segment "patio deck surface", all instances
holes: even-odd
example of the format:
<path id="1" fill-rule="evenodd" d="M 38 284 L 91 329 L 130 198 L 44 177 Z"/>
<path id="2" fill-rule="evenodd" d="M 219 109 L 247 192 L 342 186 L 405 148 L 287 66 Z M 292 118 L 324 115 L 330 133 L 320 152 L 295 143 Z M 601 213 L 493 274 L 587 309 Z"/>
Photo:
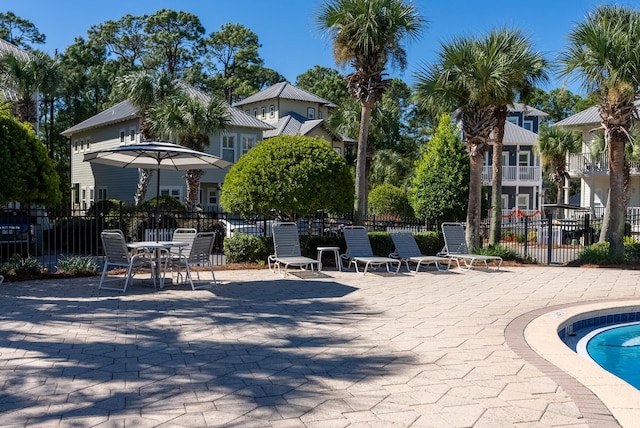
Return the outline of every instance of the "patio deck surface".
<path id="1" fill-rule="evenodd" d="M 218 287 L 195 291 L 183 285 L 154 290 L 136 279 L 126 295 L 98 290 L 99 277 L 7 283 L 0 286 L 0 426 L 4 427 L 206 427 L 618 427 L 625 422 L 603 404 L 613 397 L 596 397 L 591 390 L 531 350 L 528 341 L 544 340 L 550 329 L 533 329 L 529 338 L 524 332 L 528 325 L 546 314 L 583 303 L 607 306 L 609 301 L 639 303 L 640 275 L 636 270 L 535 267 L 505 267 L 497 272 L 483 270 L 389 274 L 324 271 L 320 274 L 291 270 L 287 279 L 265 270 L 217 271 Z M 628 400 L 627 416 L 640 410 L 640 400 Z"/>

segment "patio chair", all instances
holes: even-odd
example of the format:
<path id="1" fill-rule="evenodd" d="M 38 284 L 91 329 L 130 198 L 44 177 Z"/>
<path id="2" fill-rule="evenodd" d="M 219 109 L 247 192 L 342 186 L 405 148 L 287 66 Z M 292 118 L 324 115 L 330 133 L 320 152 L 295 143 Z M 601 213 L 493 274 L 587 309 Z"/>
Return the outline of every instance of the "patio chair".
<path id="1" fill-rule="evenodd" d="M 172 236 L 171 241 L 176 242 L 185 242 L 189 244 L 187 246 L 179 247 L 174 247 L 170 249 L 170 257 L 179 257 L 181 253 L 184 254 L 189 252 L 196 236 L 198 232 L 195 228 L 178 228 L 174 230 Z"/>
<path id="2" fill-rule="evenodd" d="M 371 244 L 366 229 L 362 226 L 344 226 L 343 232 L 347 247 L 347 252 L 340 257 L 350 260 L 348 267 L 354 265 L 356 272 L 365 274 L 370 266 L 378 266 L 385 265 L 387 272 L 390 272 L 389 265 L 398 265 L 394 273 L 398 273 L 402 262 L 398 259 L 374 255 L 372 249 Z M 365 264 L 364 271 L 360 272 L 357 266 L 359 262 Z"/>
<path id="3" fill-rule="evenodd" d="M 122 231 L 115 229 L 103 230 L 101 234 L 101 239 L 105 256 L 104 266 L 99 285 L 99 289 L 118 291 L 125 293 L 129 282 L 138 270 L 144 267 L 148 267 L 151 271 L 154 287 L 156 286 L 155 263 L 148 252 L 142 252 L 131 255 L 128 250 L 125 238 Z M 110 267 L 119 267 L 127 269 L 125 280 L 122 288 L 113 287 L 104 285 L 106 274 Z"/>
<path id="4" fill-rule="evenodd" d="M 165 271 L 165 276 L 167 270 L 170 270 L 173 277 L 173 269 L 177 267 L 178 273 L 178 278 L 183 277 L 180 271 L 183 267 L 186 271 L 185 277 L 182 282 L 188 280 L 191 286 L 192 290 L 197 290 L 206 288 L 217 285 L 211 255 L 216 235 L 215 232 L 197 232 L 193 238 L 192 244 L 188 250 L 182 247 L 183 252 L 179 252 L 177 256 L 172 256 L 167 263 L 168 267 Z M 192 268 L 198 266 L 209 266 L 212 276 L 213 282 L 196 286 L 193 281 L 192 275 L 193 269 Z M 200 280 L 199 271 L 195 269 L 198 281 Z"/>
<path id="5" fill-rule="evenodd" d="M 417 273 L 422 265 L 426 265 L 433 264 L 439 272 L 441 269 L 440 263 L 447 263 L 447 271 L 450 266 L 451 259 L 439 256 L 430 256 L 422 254 L 412 233 L 407 231 L 393 231 L 389 232 L 395 247 L 395 252 L 389 255 L 388 257 L 397 258 L 404 262 L 409 272 L 412 272 L 408 263 L 415 263 L 416 265 L 415 271 Z"/>
<path id="6" fill-rule="evenodd" d="M 447 257 L 456 261 L 458 267 L 462 269 L 460 262 L 461 259 L 464 264 L 464 269 L 470 270 L 477 262 L 484 263 L 485 269 L 489 269 L 488 262 L 498 262 L 496 269 L 498 271 L 504 259 L 498 256 L 490 256 L 474 254 L 469 252 L 466 242 L 464 226 L 460 223 L 454 222 L 445 222 L 441 224 L 445 245 L 442 252 L 438 253 L 439 256 Z"/>
<path id="7" fill-rule="evenodd" d="M 288 266 L 300 267 L 302 269 L 309 268 L 312 272 L 315 266 L 319 265 L 318 260 L 307 257 L 301 255 L 301 252 L 297 224 L 293 222 L 282 222 L 272 224 L 272 231 L 274 246 L 274 254 L 268 257 L 268 261 L 269 269 L 273 272 L 277 271 L 286 278 Z"/>

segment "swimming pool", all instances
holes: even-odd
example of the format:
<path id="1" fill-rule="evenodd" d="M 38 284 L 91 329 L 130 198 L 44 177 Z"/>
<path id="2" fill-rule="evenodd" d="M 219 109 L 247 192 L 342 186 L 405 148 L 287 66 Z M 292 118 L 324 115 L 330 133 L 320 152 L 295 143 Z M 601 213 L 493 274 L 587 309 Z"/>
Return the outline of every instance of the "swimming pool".
<path id="1" fill-rule="evenodd" d="M 576 352 L 582 356 L 595 362 L 603 368 L 636 388 L 640 390 L 640 373 L 637 368 L 640 361 L 640 322 L 633 322 L 618 325 L 599 328 L 587 334 L 580 339 L 576 347 Z"/>

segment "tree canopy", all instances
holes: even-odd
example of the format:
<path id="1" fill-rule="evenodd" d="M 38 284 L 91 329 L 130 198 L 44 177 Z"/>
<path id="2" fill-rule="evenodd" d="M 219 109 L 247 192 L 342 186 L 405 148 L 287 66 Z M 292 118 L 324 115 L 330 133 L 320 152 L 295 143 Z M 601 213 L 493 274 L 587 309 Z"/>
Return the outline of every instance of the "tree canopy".
<path id="1" fill-rule="evenodd" d="M 227 173 L 222 189 L 220 203 L 226 211 L 240 214 L 246 217 L 257 214 L 269 217 L 276 211 L 280 218 L 291 219 L 314 215 L 319 209 L 334 213 L 350 212 L 353 202 L 353 179 L 344 159 L 335 152 L 324 139 L 299 136 L 278 136 L 261 142 L 240 158 Z"/>

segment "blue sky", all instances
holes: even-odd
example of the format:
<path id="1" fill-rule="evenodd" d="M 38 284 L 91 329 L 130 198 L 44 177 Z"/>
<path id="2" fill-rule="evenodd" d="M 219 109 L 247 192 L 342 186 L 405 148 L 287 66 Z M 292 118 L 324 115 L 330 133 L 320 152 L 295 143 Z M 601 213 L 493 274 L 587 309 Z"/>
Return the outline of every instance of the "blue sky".
<path id="1" fill-rule="evenodd" d="M 315 28 L 314 15 L 322 1 L 312 0 L 281 0 L 275 1 L 253 0 L 110 0 L 104 1 L 80 0 L 2 0 L 2 12 L 10 11 L 34 23 L 47 38 L 46 45 L 39 47 L 52 55 L 56 49 L 63 51 L 79 36 L 85 38 L 87 30 L 93 25 L 109 20 L 117 20 L 127 14 L 137 15 L 152 14 L 163 8 L 187 11 L 199 16 L 207 34 L 219 30 L 222 25 L 229 22 L 242 24 L 256 33 L 262 46 L 259 53 L 265 61 L 265 66 L 276 70 L 294 84 L 297 76 L 316 65 L 337 68 L 332 56 L 331 42 Z M 404 73 L 391 69 L 391 76 L 400 77 L 411 85 L 414 81 L 413 75 L 417 70 L 435 59 L 441 43 L 457 36 L 473 34 L 480 35 L 495 28 L 506 26 L 521 29 L 529 36 L 537 50 L 543 53 L 551 60 L 566 46 L 567 35 L 576 23 L 582 21 L 587 12 L 604 2 L 592 0 L 539 0 L 518 2 L 502 0 L 460 0 L 456 1 L 430 0 L 414 0 L 419 10 L 429 23 L 420 40 L 407 45 L 408 67 Z M 553 80 L 542 89 L 548 90 L 563 86 L 563 80 L 552 76 Z M 565 83 L 572 92 L 582 93 L 579 82 Z M 639 7 L 640 1 L 620 0 L 616 4 Z"/>

